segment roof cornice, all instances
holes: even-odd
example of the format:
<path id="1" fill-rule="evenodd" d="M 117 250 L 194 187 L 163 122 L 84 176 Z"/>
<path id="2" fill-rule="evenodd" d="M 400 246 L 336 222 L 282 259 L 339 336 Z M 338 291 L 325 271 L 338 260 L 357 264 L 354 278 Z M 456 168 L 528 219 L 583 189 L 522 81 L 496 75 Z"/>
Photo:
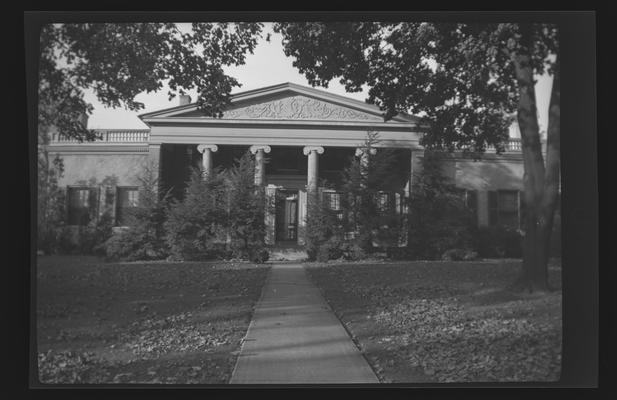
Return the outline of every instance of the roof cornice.
<path id="1" fill-rule="evenodd" d="M 321 126 L 356 127 L 371 128 L 421 131 L 422 127 L 412 122 L 392 122 L 370 121 L 343 121 L 321 120 L 304 120 L 282 119 L 220 119 L 201 117 L 173 117 L 169 118 L 155 117 L 143 118 L 143 122 L 156 126 L 167 126 L 180 124 L 185 125 L 201 125 L 205 126 L 210 125 L 252 125 L 250 126 L 259 125 L 278 126 L 282 127 L 287 126 L 295 126 L 297 127 L 306 126 L 323 127 Z"/>
<path id="2" fill-rule="evenodd" d="M 231 104 L 265 96 L 282 93 L 289 91 L 300 94 L 327 101 L 343 106 L 349 107 L 358 110 L 377 115 L 382 115 L 383 113 L 377 106 L 336 94 L 330 93 L 326 91 L 300 85 L 288 82 L 279 84 L 250 90 L 231 95 Z M 154 118 L 163 115 L 166 117 L 191 111 L 197 110 L 197 106 L 194 102 L 190 104 L 172 107 L 138 115 L 139 118 L 146 123 Z M 408 122 L 419 122 L 420 118 L 418 117 L 405 114 L 399 114 L 389 121 Z"/>

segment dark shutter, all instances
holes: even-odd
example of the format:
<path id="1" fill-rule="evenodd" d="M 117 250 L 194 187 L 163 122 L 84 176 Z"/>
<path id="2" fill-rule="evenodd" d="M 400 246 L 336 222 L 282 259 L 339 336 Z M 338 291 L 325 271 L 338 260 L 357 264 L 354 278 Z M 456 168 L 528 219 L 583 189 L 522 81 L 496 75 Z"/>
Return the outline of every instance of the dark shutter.
<path id="1" fill-rule="evenodd" d="M 473 217 L 474 215 L 474 221 L 477 221 L 477 211 L 478 207 L 477 200 L 477 191 L 475 190 L 468 190 L 467 193 L 467 206 L 472 212 Z"/>
<path id="2" fill-rule="evenodd" d="M 68 188 L 68 225 L 87 225 L 96 211 L 96 207 L 97 202 L 96 199 L 98 192 L 96 188 L 76 188 Z"/>
<path id="3" fill-rule="evenodd" d="M 489 225 L 492 226 L 499 224 L 498 217 L 498 211 L 499 213 L 498 204 L 498 195 L 497 191 L 488 191 L 488 197 L 489 219 Z"/>
<path id="4" fill-rule="evenodd" d="M 137 206 L 138 199 L 140 194 L 138 188 L 130 187 L 117 187 L 116 214 L 116 223 L 121 226 L 128 224 L 128 218 L 131 213 Z"/>
<path id="5" fill-rule="evenodd" d="M 88 194 L 89 198 L 88 203 L 89 203 L 88 210 L 89 221 L 88 222 L 97 220 L 99 208 L 100 191 L 100 187 L 93 187 L 88 189 Z"/>

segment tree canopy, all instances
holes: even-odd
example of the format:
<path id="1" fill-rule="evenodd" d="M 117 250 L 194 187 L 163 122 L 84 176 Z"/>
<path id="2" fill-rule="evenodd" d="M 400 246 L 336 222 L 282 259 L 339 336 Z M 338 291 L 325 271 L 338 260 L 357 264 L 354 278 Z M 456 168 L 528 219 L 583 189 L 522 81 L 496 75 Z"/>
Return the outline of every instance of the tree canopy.
<path id="1" fill-rule="evenodd" d="M 163 89 L 163 83 L 167 81 L 170 99 L 189 90 L 196 89 L 198 93 L 197 105 L 208 115 L 221 117 L 223 108 L 228 105 L 231 89 L 241 86 L 236 79 L 225 74 L 223 66 L 244 64 L 246 52 L 253 52 L 261 33 L 262 23 L 193 23 L 190 30 L 181 30 L 176 23 L 81 23 L 77 24 L 49 24 L 42 28 L 40 38 L 39 87 L 39 132 L 55 127 L 67 137 L 90 140 L 94 138 L 94 133 L 87 131 L 82 115 L 91 113 L 94 108 L 84 100 L 84 89 L 91 89 L 103 105 L 110 107 L 125 107 L 130 110 L 144 109 L 144 104 L 134 99 L 141 92 L 155 92 Z"/>
<path id="2" fill-rule="evenodd" d="M 311 85 L 327 86 L 332 79 L 338 78 L 348 91 L 357 92 L 365 85 L 369 88 L 367 101 L 381 107 L 386 121 L 401 111 L 423 115 L 426 131 L 420 143 L 430 149 L 469 149 L 481 154 L 489 145 L 501 152 L 512 121 L 516 118 L 521 132 L 524 173 L 523 177 L 525 214 L 523 247 L 524 255 L 520 283 L 531 288 L 545 289 L 548 285 L 547 276 L 548 249 L 558 195 L 560 163 L 560 87 L 557 25 L 536 23 L 324 22 L 281 22 L 275 24 L 274 31 L 282 34 L 285 55 L 295 57 L 293 65 L 305 75 Z M 554 75 L 548 120 L 546 156 L 542 150 L 534 88 L 535 76 L 547 72 Z"/>
<path id="3" fill-rule="evenodd" d="M 401 112 L 424 115 L 429 129 L 422 142 L 426 146 L 451 149 L 470 146 L 481 152 L 490 144 L 501 151 L 517 107 L 518 91 L 513 55 L 525 46 L 523 29 L 528 29 L 531 56 L 529 61 L 534 73 L 552 72 L 554 63 L 550 56 L 557 51 L 557 32 L 554 26 L 541 24 L 524 27 L 519 24 L 410 23 L 356 22 L 326 23 L 309 22 L 305 23 L 275 23 L 275 31 L 282 33 L 285 55 L 295 57 L 293 65 L 305 75 L 310 84 L 326 87 L 331 80 L 338 78 L 348 91 L 356 92 L 368 85 L 368 102 L 381 106 L 386 120 Z"/>

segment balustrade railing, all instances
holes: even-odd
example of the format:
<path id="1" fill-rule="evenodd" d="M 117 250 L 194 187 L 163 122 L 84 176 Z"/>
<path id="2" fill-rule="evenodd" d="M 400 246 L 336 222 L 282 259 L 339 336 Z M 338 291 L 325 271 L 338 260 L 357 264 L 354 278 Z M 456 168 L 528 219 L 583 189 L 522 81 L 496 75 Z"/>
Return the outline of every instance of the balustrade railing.
<path id="1" fill-rule="evenodd" d="M 94 143 L 104 142 L 109 143 L 146 143 L 149 139 L 149 130 L 95 130 L 99 138 L 94 141 Z M 505 152 L 519 152 L 522 150 L 520 138 L 509 138 L 505 144 Z M 67 138 L 56 133 L 52 138 L 52 142 L 69 143 L 78 143 L 77 139 Z M 487 151 L 495 151 L 494 145 L 487 147 Z M 83 142 L 86 143 L 93 143 L 91 142 Z"/>
<path id="2" fill-rule="evenodd" d="M 511 138 L 506 141 L 504 145 L 506 153 L 507 152 L 518 152 L 522 151 L 521 142 L 520 138 Z M 488 146 L 487 149 L 489 151 L 495 151 L 495 147 L 493 146 Z"/>
<path id="3" fill-rule="evenodd" d="M 98 143 L 102 142 L 111 143 L 146 143 L 149 139 L 149 130 L 95 130 L 98 138 L 92 142 L 82 142 L 85 143 Z M 60 134 L 55 134 L 52 138 L 52 142 L 69 143 L 79 143 L 79 141 L 73 138 L 68 138 Z"/>

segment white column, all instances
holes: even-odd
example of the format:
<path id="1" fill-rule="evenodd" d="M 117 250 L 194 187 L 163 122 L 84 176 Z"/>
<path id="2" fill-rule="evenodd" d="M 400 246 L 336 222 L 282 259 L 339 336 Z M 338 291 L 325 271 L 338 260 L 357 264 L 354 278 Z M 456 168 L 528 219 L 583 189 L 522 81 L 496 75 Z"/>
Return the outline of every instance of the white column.
<path id="1" fill-rule="evenodd" d="M 265 225 L 266 231 L 264 240 L 267 245 L 275 245 L 275 233 L 276 215 L 275 211 L 276 203 L 276 198 L 277 186 L 270 184 L 265 187 Z"/>
<path id="2" fill-rule="evenodd" d="M 303 150 L 303 154 L 308 156 L 307 181 L 307 190 L 310 192 L 317 190 L 318 180 L 318 154 L 324 154 L 324 148 L 320 146 L 306 146 Z"/>
<path id="3" fill-rule="evenodd" d="M 197 146 L 198 151 L 202 154 L 202 161 L 204 176 L 207 176 L 212 170 L 213 166 L 212 153 L 218 151 L 218 146 L 210 144 L 210 145 L 205 144 L 201 144 Z"/>
<path id="4" fill-rule="evenodd" d="M 270 153 L 271 147 L 267 145 L 254 145 L 250 147 L 251 153 L 255 155 L 255 183 L 258 187 L 265 183 L 265 154 Z"/>

